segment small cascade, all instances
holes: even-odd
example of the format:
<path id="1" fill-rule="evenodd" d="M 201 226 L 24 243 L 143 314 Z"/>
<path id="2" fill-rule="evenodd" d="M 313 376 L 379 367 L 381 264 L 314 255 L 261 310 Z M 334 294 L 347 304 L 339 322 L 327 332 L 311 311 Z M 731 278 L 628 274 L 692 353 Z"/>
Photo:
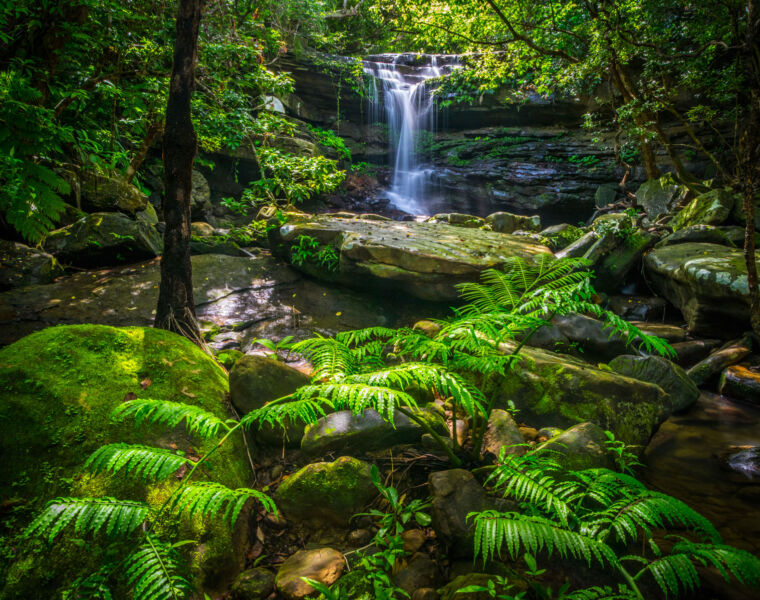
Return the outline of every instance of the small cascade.
<path id="1" fill-rule="evenodd" d="M 431 181 L 432 169 L 425 166 L 418 144 L 420 130 L 435 133 L 437 122 L 434 98 L 426 84 L 428 80 L 450 73 L 456 62 L 456 58 L 451 56 L 401 54 L 369 56 L 364 61 L 364 71 L 371 76 L 369 99 L 370 103 L 369 117 L 371 122 L 384 122 L 388 123 L 391 153 L 394 158 L 392 181 L 388 196 L 395 207 L 408 213 L 422 214 L 426 212 L 426 197 Z"/>

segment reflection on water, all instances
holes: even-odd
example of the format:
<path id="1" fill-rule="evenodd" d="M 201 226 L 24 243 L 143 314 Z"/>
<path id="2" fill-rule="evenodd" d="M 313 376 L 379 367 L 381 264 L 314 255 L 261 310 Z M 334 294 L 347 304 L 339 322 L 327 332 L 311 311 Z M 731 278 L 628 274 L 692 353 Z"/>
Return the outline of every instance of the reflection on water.
<path id="1" fill-rule="evenodd" d="M 757 470 L 760 464 L 760 413 L 760 409 L 732 402 L 724 397 L 703 393 L 697 405 L 686 414 L 674 416 L 666 421 L 652 440 L 645 454 L 646 467 L 642 477 L 650 486 L 684 501 L 713 522 L 727 543 L 760 555 L 760 478 Z"/>

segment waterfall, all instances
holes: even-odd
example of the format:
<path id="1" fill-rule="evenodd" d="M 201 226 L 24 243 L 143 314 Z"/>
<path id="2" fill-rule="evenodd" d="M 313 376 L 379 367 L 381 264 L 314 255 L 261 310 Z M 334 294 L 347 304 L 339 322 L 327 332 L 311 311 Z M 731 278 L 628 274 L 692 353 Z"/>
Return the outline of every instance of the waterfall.
<path id="1" fill-rule="evenodd" d="M 429 190 L 432 170 L 422 162 L 423 157 L 418 147 L 419 131 L 436 132 L 436 114 L 434 98 L 425 83 L 430 79 L 449 73 L 454 62 L 453 57 L 442 57 L 426 55 L 402 54 L 398 55 L 382 55 L 367 57 L 363 63 L 365 72 L 371 76 L 369 95 L 370 108 L 369 113 L 370 122 L 380 122 L 384 107 L 385 121 L 388 125 L 391 148 L 390 156 L 394 157 L 391 187 L 387 194 L 395 207 L 408 213 L 421 214 L 426 213 L 426 195 Z"/>

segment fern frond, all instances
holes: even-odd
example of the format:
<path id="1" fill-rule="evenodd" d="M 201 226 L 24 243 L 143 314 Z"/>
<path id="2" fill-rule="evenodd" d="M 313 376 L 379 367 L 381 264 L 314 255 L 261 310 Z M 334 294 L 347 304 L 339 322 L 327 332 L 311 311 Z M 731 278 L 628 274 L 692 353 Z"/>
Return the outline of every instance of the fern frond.
<path id="1" fill-rule="evenodd" d="M 96 474 L 103 472 L 115 473 L 123 469 L 129 476 L 140 477 L 145 481 L 166 479 L 180 469 L 183 465 L 192 466 L 193 462 L 186 458 L 177 454 L 173 451 L 154 447 L 121 443 L 114 443 L 100 447 L 86 461 L 84 468 Z"/>
<path id="2" fill-rule="evenodd" d="M 330 381 L 339 380 L 358 371 L 358 366 L 355 354 L 349 346 L 338 339 L 316 335 L 318 336 L 295 343 L 292 347 L 292 351 L 303 355 L 311 364 L 313 368 L 313 381 L 319 381 L 326 380 Z"/>
<path id="3" fill-rule="evenodd" d="M 563 600 L 635 600 L 639 598 L 631 589 L 621 584 L 616 590 L 611 587 L 607 586 L 602 587 L 596 586 L 566 593 L 562 595 Z"/>
<path id="4" fill-rule="evenodd" d="M 113 595 L 110 588 L 113 572 L 119 563 L 107 563 L 89 575 L 75 579 L 62 593 L 63 600 L 113 600 Z"/>
<path id="5" fill-rule="evenodd" d="M 327 383 L 305 386 L 301 387 L 295 394 L 300 401 L 317 398 L 321 401 L 326 401 L 337 410 L 351 410 L 355 415 L 359 415 L 370 407 L 380 413 L 386 420 L 392 424 L 396 407 L 418 408 L 416 400 L 406 392 L 386 387 L 370 385 L 366 383 Z"/>
<path id="6" fill-rule="evenodd" d="M 134 600 L 180 600 L 187 597 L 192 592 L 192 586 L 185 578 L 180 575 L 182 568 L 180 557 L 174 546 L 163 541 L 151 534 L 147 534 L 144 543 L 125 559 L 125 579 L 130 587 L 134 589 Z"/>
<path id="7" fill-rule="evenodd" d="M 573 471 L 567 472 L 567 477 L 557 486 L 556 493 L 569 504 L 580 509 L 590 510 L 608 507 L 620 498 L 630 498 L 647 489 L 644 485 L 632 476 L 603 468 L 597 468 L 580 471 Z"/>
<path id="8" fill-rule="evenodd" d="M 264 493 L 257 490 L 246 488 L 232 489 L 215 482 L 200 482 L 186 485 L 172 500 L 169 507 L 179 514 L 185 514 L 191 518 L 197 514 L 203 517 L 216 518 L 223 508 L 222 518 L 227 520 L 232 527 L 247 501 L 253 499 L 261 503 L 267 512 L 277 512 L 276 506 L 271 498 Z"/>
<path id="9" fill-rule="evenodd" d="M 486 561 L 499 557 L 505 548 L 514 561 L 524 551 L 534 554 L 544 551 L 550 556 L 555 552 L 563 558 L 570 557 L 584 560 L 590 565 L 592 561 L 604 566 L 618 567 L 619 563 L 614 551 L 605 544 L 591 537 L 582 535 L 568 529 L 562 525 L 542 517 L 522 515 L 514 512 L 502 513 L 497 511 L 490 510 L 477 513 L 469 513 L 468 519 L 473 518 L 475 523 L 475 558 L 481 556 Z"/>
<path id="10" fill-rule="evenodd" d="M 217 436 L 220 430 L 230 430 L 224 421 L 213 414 L 199 407 L 182 403 L 148 399 L 136 399 L 127 401 L 116 407 L 112 413 L 113 418 L 120 421 L 128 417 L 133 417 L 137 426 L 146 423 L 150 425 L 160 425 L 170 428 L 176 427 L 184 421 L 188 432 L 202 439 L 207 439 Z"/>
<path id="11" fill-rule="evenodd" d="M 145 520 L 151 511 L 150 507 L 142 502 L 123 500 L 108 497 L 98 498 L 83 498 L 61 497 L 50 501 L 24 532 L 24 539 L 33 535 L 46 535 L 50 542 L 70 524 L 74 522 L 74 531 L 78 534 L 96 534 L 103 529 L 108 536 L 127 536 L 136 530 Z"/>
<path id="12" fill-rule="evenodd" d="M 240 423 L 244 428 L 248 429 L 254 426 L 260 428 L 266 424 L 280 426 L 286 426 L 290 423 L 297 423 L 312 424 L 326 415 L 323 405 L 332 408 L 332 404 L 322 399 L 301 399 L 299 400 L 285 400 L 278 402 L 272 402 L 250 412 L 241 418 Z"/>

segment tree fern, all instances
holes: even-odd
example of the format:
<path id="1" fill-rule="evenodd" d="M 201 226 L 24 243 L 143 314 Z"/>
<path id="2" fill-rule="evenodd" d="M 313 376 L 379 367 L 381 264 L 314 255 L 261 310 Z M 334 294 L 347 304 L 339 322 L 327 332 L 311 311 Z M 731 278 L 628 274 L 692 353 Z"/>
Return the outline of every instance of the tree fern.
<path id="1" fill-rule="evenodd" d="M 481 512 L 468 514 L 468 519 L 473 519 L 475 524 L 475 558 L 481 557 L 486 561 L 502 555 L 502 550 L 506 550 L 513 561 L 524 551 L 534 554 L 544 551 L 550 556 L 556 552 L 562 558 L 570 557 L 585 560 L 590 565 L 592 561 L 604 566 L 608 565 L 617 568 L 619 564 L 617 556 L 609 546 L 592 538 L 568 529 L 561 524 L 539 516 L 528 516 L 513 512 L 503 513 L 490 510 Z"/>
<path id="2" fill-rule="evenodd" d="M 224 421 L 213 414 L 197 406 L 174 402 L 148 399 L 136 399 L 127 401 L 116 407 L 112 413 L 113 419 L 122 420 L 128 417 L 133 417 L 137 426 L 146 423 L 152 425 L 160 425 L 170 428 L 175 428 L 184 421 L 188 432 L 202 439 L 214 438 L 221 431 L 229 430 L 228 425 Z"/>
<path id="3" fill-rule="evenodd" d="M 161 540 L 151 534 L 147 534 L 144 543 L 125 559 L 124 576 L 126 581 L 134 591 L 134 600 L 180 600 L 187 597 L 192 590 L 190 583 L 180 574 L 183 569 L 176 547 Z"/>
<path id="4" fill-rule="evenodd" d="M 51 500 L 25 531 L 24 538 L 35 535 L 46 536 L 50 542 L 70 524 L 74 523 L 74 532 L 78 534 L 96 534 L 103 529 L 108 536 L 126 536 L 134 532 L 145 520 L 151 511 L 150 507 L 142 502 L 115 499 L 110 497 L 96 498 L 79 498 L 64 497 Z"/>
<path id="5" fill-rule="evenodd" d="M 95 474 L 103 472 L 115 473 L 122 470 L 128 475 L 141 478 L 145 481 L 166 479 L 177 471 L 183 466 L 193 466 L 193 461 L 170 450 L 140 445 L 133 445 L 122 443 L 116 443 L 103 446 L 98 449 L 89 457 L 84 466 Z"/>
<path id="6" fill-rule="evenodd" d="M 247 500 L 253 499 L 261 503 L 267 512 L 278 512 L 272 499 L 263 492 L 247 488 L 231 489 L 221 484 L 213 482 L 200 482 L 190 484 L 184 487 L 175 495 L 170 503 L 169 508 L 180 514 L 185 514 L 191 518 L 197 514 L 203 517 L 216 518 L 222 510 L 222 517 L 228 521 L 230 525 L 234 525 Z"/>

